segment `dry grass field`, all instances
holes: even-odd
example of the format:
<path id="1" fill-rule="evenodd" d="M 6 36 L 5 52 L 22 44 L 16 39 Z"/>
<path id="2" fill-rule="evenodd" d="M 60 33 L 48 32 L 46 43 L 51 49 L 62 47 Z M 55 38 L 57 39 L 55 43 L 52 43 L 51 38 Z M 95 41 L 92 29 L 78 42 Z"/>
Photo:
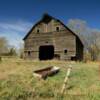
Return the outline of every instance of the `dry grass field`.
<path id="1" fill-rule="evenodd" d="M 18 58 L 3 58 L 2 62 L 0 62 L 0 100 L 100 100 L 100 76 L 99 63 L 95 62 L 90 62 L 86 63 L 80 62 L 74 62 L 56 61 L 34 61 L 22 60 Z M 61 68 L 59 73 L 54 76 L 50 77 L 49 77 L 45 80 L 38 79 L 32 76 L 33 69 L 34 70 L 41 68 L 47 67 L 50 66 L 57 66 Z M 70 78 L 67 85 L 64 95 L 60 95 L 62 86 L 66 73 L 67 69 L 67 67 L 71 64 L 73 67 Z"/>

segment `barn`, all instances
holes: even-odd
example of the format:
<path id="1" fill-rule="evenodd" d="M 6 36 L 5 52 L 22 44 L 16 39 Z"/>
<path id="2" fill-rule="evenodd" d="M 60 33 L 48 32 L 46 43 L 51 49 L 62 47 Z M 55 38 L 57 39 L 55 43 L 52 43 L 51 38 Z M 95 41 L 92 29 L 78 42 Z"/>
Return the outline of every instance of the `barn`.
<path id="1" fill-rule="evenodd" d="M 23 40 L 24 40 L 24 57 L 25 59 L 40 60 L 49 60 L 53 59 L 64 60 L 83 60 L 83 52 L 84 46 L 81 40 L 77 34 L 76 34 L 70 29 L 60 21 L 60 20 L 53 17 L 47 14 L 44 14 L 40 20 L 36 23 L 26 35 Z"/>

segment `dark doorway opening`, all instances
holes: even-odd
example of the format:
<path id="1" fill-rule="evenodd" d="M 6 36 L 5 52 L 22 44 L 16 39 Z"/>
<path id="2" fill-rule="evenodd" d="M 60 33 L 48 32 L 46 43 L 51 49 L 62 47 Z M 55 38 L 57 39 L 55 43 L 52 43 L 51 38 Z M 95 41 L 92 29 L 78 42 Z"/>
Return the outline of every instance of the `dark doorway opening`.
<path id="1" fill-rule="evenodd" d="M 50 60 L 54 58 L 54 46 L 50 45 L 46 46 L 40 46 L 39 51 L 39 59 L 42 60 Z"/>

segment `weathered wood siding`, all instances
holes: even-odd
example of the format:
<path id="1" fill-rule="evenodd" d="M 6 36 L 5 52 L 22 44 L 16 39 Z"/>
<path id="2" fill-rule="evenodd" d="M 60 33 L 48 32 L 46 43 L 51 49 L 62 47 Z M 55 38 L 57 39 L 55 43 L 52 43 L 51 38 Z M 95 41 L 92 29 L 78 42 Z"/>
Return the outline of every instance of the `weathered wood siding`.
<path id="1" fill-rule="evenodd" d="M 64 26 L 63 24 L 56 20 L 52 19 L 51 21 L 50 19 L 50 22 L 46 24 L 47 23 L 42 22 L 38 23 L 33 29 L 26 39 L 24 40 L 25 44 L 25 51 L 24 49 L 25 58 L 35 59 L 39 59 L 39 48 L 40 46 L 49 45 L 53 45 L 54 47 L 54 55 L 55 55 L 54 57 L 58 56 L 60 58 L 58 59 L 65 60 L 73 58 L 71 57 L 76 57 L 77 54 L 78 58 L 79 56 L 81 57 L 83 57 L 79 55 L 81 55 L 83 51 L 79 50 L 80 45 L 81 47 L 81 42 L 75 39 L 77 39 L 76 35 L 75 35 Z M 57 28 L 58 26 L 59 30 L 57 32 Z"/>
<path id="2" fill-rule="evenodd" d="M 27 38 L 25 41 L 25 58 L 27 58 L 38 59 L 39 57 L 39 47 L 43 45 L 53 45 L 55 50 L 55 54 L 60 56 L 60 59 L 68 59 L 68 57 L 75 56 L 76 52 L 75 54 L 76 50 L 76 39 L 75 35 L 74 35 L 64 27 L 61 23 L 54 20 L 51 20 L 48 24 L 47 26 L 46 24 L 42 22 L 35 27 L 31 33 Z M 57 32 L 56 28 L 59 27 L 59 31 Z M 64 50 L 67 50 L 67 52 L 65 55 Z M 37 30 L 39 30 L 39 33 L 37 33 Z M 27 53 L 30 52 L 30 55 Z"/>

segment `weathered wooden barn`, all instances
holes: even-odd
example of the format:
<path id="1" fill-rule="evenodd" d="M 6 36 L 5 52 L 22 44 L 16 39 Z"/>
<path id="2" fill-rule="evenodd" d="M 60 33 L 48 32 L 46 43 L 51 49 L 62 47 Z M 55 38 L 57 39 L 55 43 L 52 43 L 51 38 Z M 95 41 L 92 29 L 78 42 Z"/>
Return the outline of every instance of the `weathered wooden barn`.
<path id="1" fill-rule="evenodd" d="M 44 60 L 54 59 L 65 60 L 82 60 L 83 58 L 83 49 L 84 47 L 82 42 L 78 36 L 77 34 L 76 34 L 66 26 L 59 20 L 47 14 L 44 14 L 40 21 L 37 22 L 27 34 L 24 38 L 24 56 L 25 59 L 30 59 L 37 60 L 35 59 Z"/>

